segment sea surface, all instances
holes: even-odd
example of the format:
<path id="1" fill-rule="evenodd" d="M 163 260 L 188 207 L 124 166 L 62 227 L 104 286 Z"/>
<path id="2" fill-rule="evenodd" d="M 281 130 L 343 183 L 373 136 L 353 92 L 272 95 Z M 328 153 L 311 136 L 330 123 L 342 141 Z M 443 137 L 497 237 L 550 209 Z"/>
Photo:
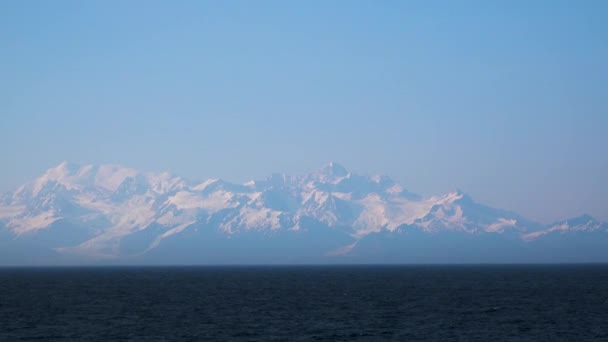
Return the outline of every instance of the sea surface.
<path id="1" fill-rule="evenodd" d="M 77 268 L 0 268 L 0 341 L 200 341 L 207 340 L 230 341 L 308 341 L 608 341 L 608 265 L 504 266 L 469 265 L 465 266 L 324 266 Z"/>

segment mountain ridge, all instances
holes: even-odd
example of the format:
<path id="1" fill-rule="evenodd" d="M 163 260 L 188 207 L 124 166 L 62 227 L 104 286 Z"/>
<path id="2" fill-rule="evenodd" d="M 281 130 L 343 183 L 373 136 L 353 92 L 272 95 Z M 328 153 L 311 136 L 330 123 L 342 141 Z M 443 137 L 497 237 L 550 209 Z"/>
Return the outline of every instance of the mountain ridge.
<path id="1" fill-rule="evenodd" d="M 396 236 L 404 231 L 433 235 L 454 233 L 476 236 L 515 236 L 523 244 L 566 234 L 607 232 L 608 224 L 586 215 L 545 225 L 527 219 L 513 212 L 479 204 L 470 196 L 460 190 L 441 195 L 425 197 L 412 193 L 386 175 L 365 176 L 352 173 L 338 163 L 331 162 L 318 170 L 304 175 L 273 174 L 263 179 L 238 184 L 215 178 L 194 182 L 166 172 L 143 172 L 130 168 L 111 164 L 85 165 L 63 162 L 35 179 L 0 196 L 0 229 L 13 240 L 35 241 L 38 235 L 49 235 L 56 243 L 50 244 L 40 241 L 43 246 L 60 254 L 92 258 L 120 259 L 128 256 L 124 252 L 127 241 L 140 247 L 130 249 L 132 255 L 145 255 L 185 233 L 199 232 L 198 236 L 212 232 L 228 239 L 241 235 L 280 236 L 298 245 L 292 236 L 308 239 L 302 232 L 331 235 L 336 244 L 328 243 L 327 250 L 317 252 L 325 256 L 355 254 L 362 242 L 383 235 Z M 83 236 L 82 241 L 74 242 L 74 236 Z M 207 246 L 204 238 L 199 246 Z M 73 227 L 66 231 L 63 227 Z"/>

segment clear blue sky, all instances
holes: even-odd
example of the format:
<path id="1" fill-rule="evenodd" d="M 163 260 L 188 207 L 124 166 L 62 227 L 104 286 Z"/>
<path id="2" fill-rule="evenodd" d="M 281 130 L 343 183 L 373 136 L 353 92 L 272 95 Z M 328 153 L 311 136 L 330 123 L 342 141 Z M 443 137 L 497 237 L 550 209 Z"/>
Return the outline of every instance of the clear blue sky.
<path id="1" fill-rule="evenodd" d="M 543 222 L 588 212 L 600 218 L 608 219 L 608 1 L 89 1 L 4 1 L 0 5 L 0 190 L 9 190 L 63 160 L 81 163 L 115 163 L 148 170 L 167 170 L 195 180 L 218 175 L 234 182 L 263 177 L 272 172 L 305 173 L 333 160 L 358 173 L 387 173 L 412 191 L 428 195 L 461 188 L 482 203 L 513 210 Z"/>

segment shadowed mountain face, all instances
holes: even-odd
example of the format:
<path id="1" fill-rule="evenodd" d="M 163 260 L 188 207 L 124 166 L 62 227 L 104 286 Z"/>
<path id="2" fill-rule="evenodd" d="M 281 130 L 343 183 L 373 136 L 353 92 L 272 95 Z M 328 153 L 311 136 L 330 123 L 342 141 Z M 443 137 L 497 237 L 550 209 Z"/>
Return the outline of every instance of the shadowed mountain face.
<path id="1" fill-rule="evenodd" d="M 298 263 L 383 262 L 483 262 L 608 261 L 604 248 L 608 239 L 608 225 L 586 215 L 546 226 L 527 220 L 512 212 L 491 208 L 477 203 L 462 191 L 426 198 L 411 193 L 388 177 L 355 175 L 336 163 L 331 163 L 315 172 L 298 176 L 275 174 L 263 180 L 236 184 L 217 179 L 191 182 L 167 173 L 149 173 L 114 165 L 75 165 L 64 162 L 14 191 L 0 195 L 0 263 L 73 263 L 77 262 L 132 263 Z"/>

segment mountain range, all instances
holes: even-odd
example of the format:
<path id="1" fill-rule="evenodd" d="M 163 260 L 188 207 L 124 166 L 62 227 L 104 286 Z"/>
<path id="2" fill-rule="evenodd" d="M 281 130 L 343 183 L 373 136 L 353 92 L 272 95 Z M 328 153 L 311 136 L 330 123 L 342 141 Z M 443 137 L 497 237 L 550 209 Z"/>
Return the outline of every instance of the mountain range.
<path id="1" fill-rule="evenodd" d="M 358 175 L 333 162 L 312 173 L 301 175 L 274 174 L 265 179 L 238 184 L 216 179 L 193 182 L 168 173 L 144 172 L 116 165 L 80 165 L 64 162 L 11 192 L 0 195 L 0 264 L 46 264 L 129 263 L 134 264 L 329 263 L 576 262 L 608 261 L 608 224 L 585 215 L 547 225 L 529 220 L 513 212 L 494 208 L 478 203 L 461 190 L 428 198 L 412 193 L 386 175 Z"/>

